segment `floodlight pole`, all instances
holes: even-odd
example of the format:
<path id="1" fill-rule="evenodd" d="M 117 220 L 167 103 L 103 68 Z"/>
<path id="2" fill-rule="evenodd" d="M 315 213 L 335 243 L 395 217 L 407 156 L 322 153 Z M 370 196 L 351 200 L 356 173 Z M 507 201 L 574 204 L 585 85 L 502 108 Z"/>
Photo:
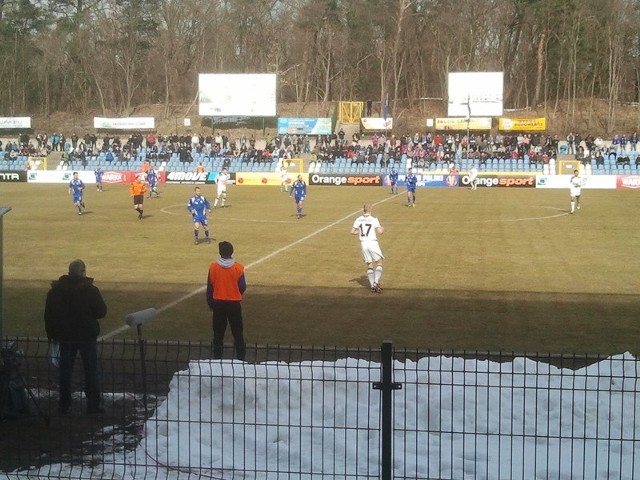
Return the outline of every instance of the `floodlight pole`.
<path id="1" fill-rule="evenodd" d="M 467 161 L 469 159 L 470 137 L 470 130 L 471 112 L 470 97 L 468 94 L 467 101 L 467 130 L 466 134 L 467 138 L 466 151 L 466 157 Z"/>
<path id="2" fill-rule="evenodd" d="M 10 211 L 12 207 L 0 207 L 0 343 L 4 337 L 3 326 L 3 250 L 3 219 L 4 215 Z"/>

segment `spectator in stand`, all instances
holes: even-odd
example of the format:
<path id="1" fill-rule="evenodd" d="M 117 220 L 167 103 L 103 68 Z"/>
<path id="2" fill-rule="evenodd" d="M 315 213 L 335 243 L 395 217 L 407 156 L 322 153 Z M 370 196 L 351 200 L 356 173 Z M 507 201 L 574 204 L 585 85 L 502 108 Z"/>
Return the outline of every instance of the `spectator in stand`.
<path id="1" fill-rule="evenodd" d="M 623 152 L 626 152 L 627 148 L 628 139 L 626 135 L 624 134 L 620 136 L 620 147 Z"/>
<path id="2" fill-rule="evenodd" d="M 60 136 L 56 133 L 55 132 L 52 136 L 51 140 L 52 142 L 52 150 L 54 151 L 58 151 L 60 146 Z"/>
<path id="3" fill-rule="evenodd" d="M 616 158 L 616 166 L 621 166 L 630 165 L 630 158 L 626 155 L 624 154 Z"/>
<path id="4" fill-rule="evenodd" d="M 571 131 L 570 133 L 569 131 L 569 135 L 567 135 L 567 154 L 570 155 L 575 155 L 576 153 L 576 148 L 575 146 L 576 138 Z"/>
<path id="5" fill-rule="evenodd" d="M 604 159 L 602 150 L 599 148 L 596 149 L 595 158 L 596 166 L 604 166 Z"/>
<path id="6" fill-rule="evenodd" d="M 614 150 L 617 154 L 617 152 L 620 148 L 621 144 L 621 140 L 619 136 L 615 134 L 611 142 L 611 148 L 612 146 Z"/>

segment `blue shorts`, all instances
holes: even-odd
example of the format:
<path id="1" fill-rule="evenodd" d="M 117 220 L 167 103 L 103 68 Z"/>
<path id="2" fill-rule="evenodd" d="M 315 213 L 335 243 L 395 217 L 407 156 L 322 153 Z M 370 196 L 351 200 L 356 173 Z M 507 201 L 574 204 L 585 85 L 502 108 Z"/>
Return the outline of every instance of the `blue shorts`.
<path id="1" fill-rule="evenodd" d="M 208 221 L 206 216 L 193 216 L 193 224 L 198 223 L 203 226 L 208 226 Z"/>
<path id="2" fill-rule="evenodd" d="M 294 198 L 296 203 L 299 203 L 304 200 L 305 197 L 303 196 L 295 196 Z"/>
<path id="3" fill-rule="evenodd" d="M 81 192 L 80 194 L 73 194 L 72 197 L 72 201 L 74 204 L 82 201 L 83 196 Z"/>

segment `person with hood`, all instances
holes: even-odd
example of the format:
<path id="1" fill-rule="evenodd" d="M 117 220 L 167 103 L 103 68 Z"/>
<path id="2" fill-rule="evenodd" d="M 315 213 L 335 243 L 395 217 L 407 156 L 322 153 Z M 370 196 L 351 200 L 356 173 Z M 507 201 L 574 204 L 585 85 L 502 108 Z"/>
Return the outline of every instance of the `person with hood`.
<path id="1" fill-rule="evenodd" d="M 100 331 L 99 320 L 107 315 L 107 307 L 99 289 L 93 283 L 93 278 L 86 277 L 86 264 L 78 258 L 70 263 L 67 275 L 62 275 L 57 281 L 53 281 L 46 298 L 44 317 L 46 333 L 50 341 L 59 343 L 59 414 L 68 414 L 71 406 L 71 388 L 73 368 L 78 351 L 83 364 L 85 393 L 87 400 L 87 414 L 104 413 L 104 409 L 100 406 L 101 396 L 98 375 L 97 340 Z"/>
<path id="2" fill-rule="evenodd" d="M 243 322 L 241 306 L 242 296 L 246 289 L 246 282 L 244 272 L 244 266 L 232 258 L 234 250 L 233 245 L 229 242 L 223 241 L 218 244 L 220 257 L 216 262 L 211 263 L 209 268 L 207 282 L 206 299 L 209 307 L 212 312 L 213 336 L 213 358 L 218 359 L 222 358 L 225 330 L 229 324 L 234 340 L 236 356 L 239 360 L 244 360 L 246 355 L 246 348 L 243 333 Z"/>

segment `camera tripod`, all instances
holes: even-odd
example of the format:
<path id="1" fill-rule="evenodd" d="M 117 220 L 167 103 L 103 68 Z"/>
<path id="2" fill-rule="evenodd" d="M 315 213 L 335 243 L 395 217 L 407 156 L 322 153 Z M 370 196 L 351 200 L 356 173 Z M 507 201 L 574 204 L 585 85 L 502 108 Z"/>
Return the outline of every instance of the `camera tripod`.
<path id="1" fill-rule="evenodd" d="M 35 407 L 38 414 L 43 420 L 47 426 L 50 424 L 50 417 L 44 412 L 30 387 L 28 385 L 20 369 L 20 364 L 19 357 L 21 352 L 17 350 L 15 343 L 12 342 L 4 346 L 0 345 L 0 420 L 7 418 L 15 418 L 19 416 L 29 414 L 29 398 Z"/>

